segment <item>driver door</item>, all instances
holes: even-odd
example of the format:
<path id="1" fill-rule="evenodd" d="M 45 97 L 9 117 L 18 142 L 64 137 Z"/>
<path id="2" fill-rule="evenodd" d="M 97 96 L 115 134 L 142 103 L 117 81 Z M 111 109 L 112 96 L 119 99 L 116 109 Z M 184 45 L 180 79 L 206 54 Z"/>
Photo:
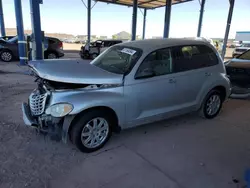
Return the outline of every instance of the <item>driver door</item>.
<path id="1" fill-rule="evenodd" d="M 126 101 L 126 115 L 127 123 L 128 127 L 165 119 L 167 117 L 168 113 L 172 111 L 175 104 L 173 99 L 175 96 L 176 85 L 174 76 L 172 73 L 172 61 L 170 48 L 165 49 L 161 49 L 151 53 L 144 60 L 139 67 L 136 73 L 134 78 L 126 78 L 124 86 L 124 93 Z"/>

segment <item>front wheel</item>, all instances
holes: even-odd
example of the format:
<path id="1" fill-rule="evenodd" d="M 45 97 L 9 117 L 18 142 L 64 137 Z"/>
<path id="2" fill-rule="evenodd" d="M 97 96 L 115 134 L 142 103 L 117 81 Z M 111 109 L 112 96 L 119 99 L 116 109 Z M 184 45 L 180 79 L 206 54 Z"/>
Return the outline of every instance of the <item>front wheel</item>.
<path id="1" fill-rule="evenodd" d="M 103 147 L 110 137 L 112 132 L 111 127 L 112 121 L 111 117 L 100 111 L 90 111 L 85 114 L 76 121 L 72 128 L 71 133 L 71 139 L 72 141 L 80 151 L 85 152 L 92 152 L 97 150 Z"/>
<path id="2" fill-rule="evenodd" d="M 11 62 L 13 58 L 13 56 L 11 52 L 7 50 L 6 50 L 2 51 L 2 52 L 0 56 L 1 60 L 5 62 Z"/>
<path id="3" fill-rule="evenodd" d="M 200 111 L 201 116 L 208 119 L 211 119 L 217 116 L 219 113 L 221 109 L 223 101 L 223 97 L 221 93 L 220 92 L 216 90 L 213 90 L 209 92 L 205 98 L 201 108 Z"/>

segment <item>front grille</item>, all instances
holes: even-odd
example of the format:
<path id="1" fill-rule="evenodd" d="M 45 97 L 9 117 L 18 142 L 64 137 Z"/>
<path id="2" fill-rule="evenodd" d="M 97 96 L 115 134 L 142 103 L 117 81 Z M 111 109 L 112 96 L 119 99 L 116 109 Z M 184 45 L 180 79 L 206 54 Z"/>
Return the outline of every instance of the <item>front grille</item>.
<path id="1" fill-rule="evenodd" d="M 46 102 L 47 94 L 47 93 L 42 94 L 38 94 L 32 93 L 29 98 L 29 103 L 32 115 L 36 115 L 35 116 L 42 114 L 44 111 Z"/>

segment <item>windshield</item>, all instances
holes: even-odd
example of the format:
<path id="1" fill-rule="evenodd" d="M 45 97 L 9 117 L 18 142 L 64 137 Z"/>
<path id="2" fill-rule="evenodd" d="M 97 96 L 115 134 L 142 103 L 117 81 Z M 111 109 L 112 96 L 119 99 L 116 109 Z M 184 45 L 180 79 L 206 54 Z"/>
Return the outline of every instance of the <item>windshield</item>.
<path id="1" fill-rule="evenodd" d="M 249 50 L 245 52 L 238 57 L 238 59 L 249 60 L 250 60 L 250 50 Z"/>
<path id="2" fill-rule="evenodd" d="M 130 47 L 120 46 L 113 46 L 107 50 L 99 56 L 94 60 L 90 63 L 96 66 L 109 72 L 115 73 L 118 74 L 125 74 L 129 73 L 139 58 L 141 57 L 142 51 L 141 49 L 134 48 Z"/>
<path id="3" fill-rule="evenodd" d="M 241 47 L 250 47 L 250 43 L 243 43 Z"/>

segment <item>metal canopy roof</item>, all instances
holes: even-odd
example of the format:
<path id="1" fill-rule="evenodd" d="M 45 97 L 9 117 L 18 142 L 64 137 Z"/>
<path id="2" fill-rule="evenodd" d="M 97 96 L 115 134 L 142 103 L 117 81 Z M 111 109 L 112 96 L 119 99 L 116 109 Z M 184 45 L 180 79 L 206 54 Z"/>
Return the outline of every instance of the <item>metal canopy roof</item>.
<path id="1" fill-rule="evenodd" d="M 140 8 L 153 9 L 162 7 L 166 6 L 166 0 L 138 0 L 138 7 Z M 96 1 L 114 4 L 129 6 L 133 6 L 133 0 L 94 0 Z M 179 3 L 183 3 L 191 1 L 194 1 L 192 0 L 172 0 L 172 5 L 179 4 Z"/>

